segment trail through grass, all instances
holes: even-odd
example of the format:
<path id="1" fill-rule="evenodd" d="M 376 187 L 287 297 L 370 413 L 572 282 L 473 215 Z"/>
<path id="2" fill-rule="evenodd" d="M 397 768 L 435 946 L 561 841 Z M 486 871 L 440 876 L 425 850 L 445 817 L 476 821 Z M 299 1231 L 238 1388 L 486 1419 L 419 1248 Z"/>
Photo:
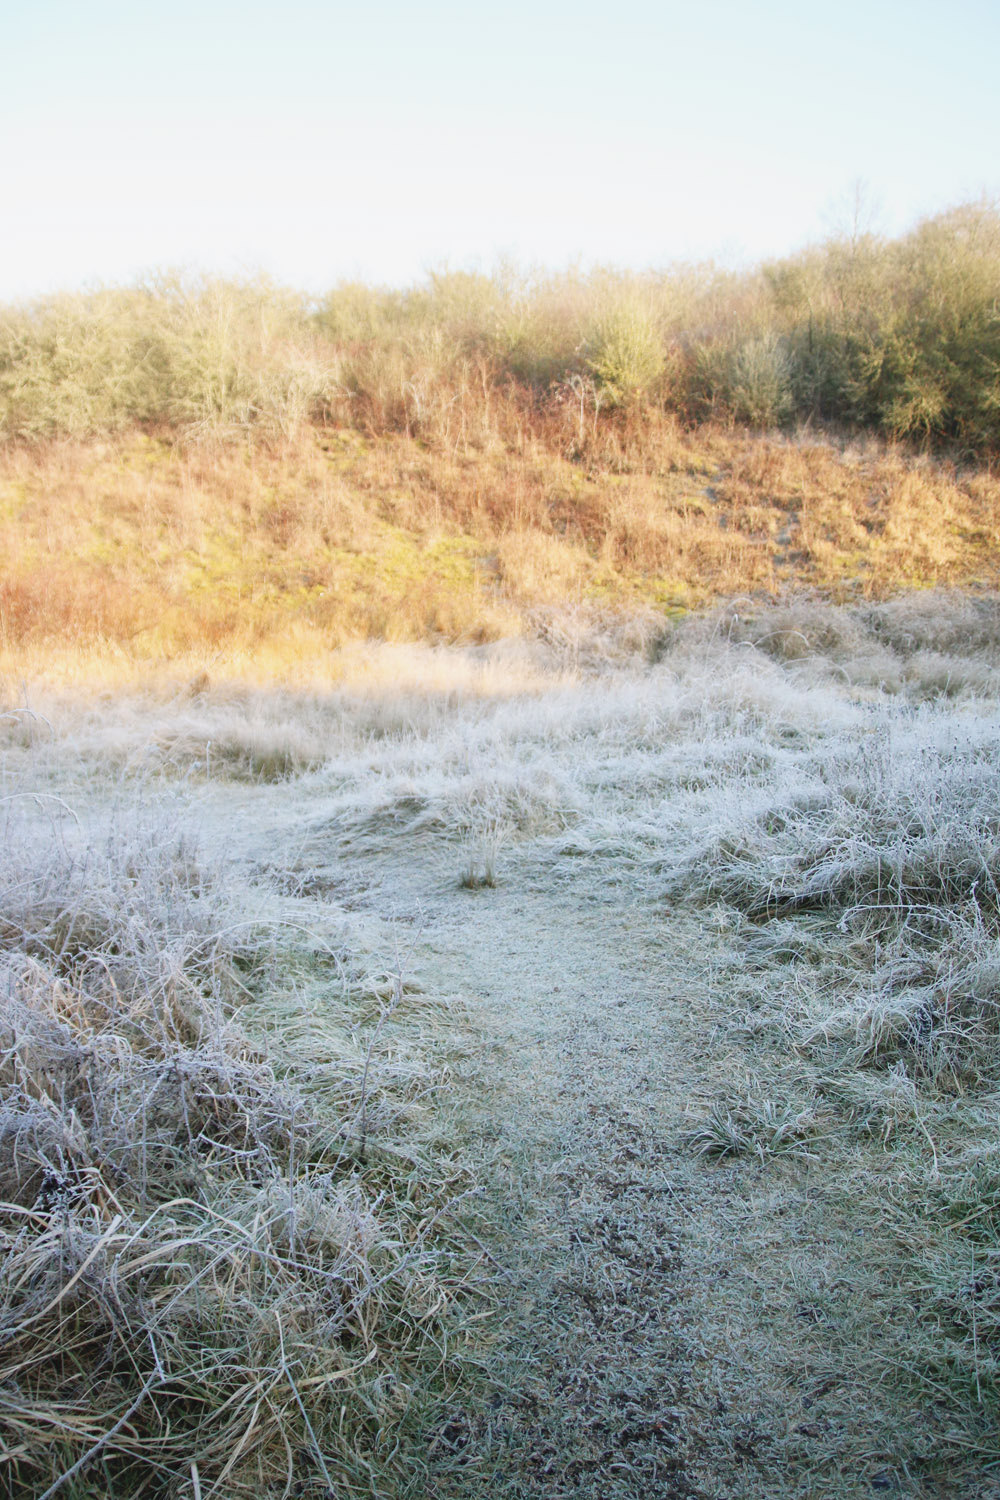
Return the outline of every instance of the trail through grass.
<path id="1" fill-rule="evenodd" d="M 528 1497 L 991 1496 L 998 1474 L 997 962 L 998 630 L 991 602 L 931 596 L 883 606 L 721 612 L 681 629 L 657 660 L 543 643 L 476 651 L 369 654 L 370 680 L 305 695 L 223 686 L 89 702 L 51 690 L 4 718 L 9 847 L 7 1105 L 16 1115 L 10 1196 L 12 1370 L 5 1441 L 23 1494 L 103 1445 L 73 1482 L 79 1494 L 194 1494 L 191 1461 L 206 1468 L 267 1382 L 271 1427 L 247 1422 L 240 1483 L 274 1493 L 403 1495 Z M 192 1409 L 195 1363 L 231 1353 L 254 1330 L 223 1414 Z M 53 1352 L 71 1303 L 77 1360 L 93 1360 L 112 1401 L 89 1405 Z M 157 1074 L 168 1113 L 183 1058 L 189 1113 L 137 1132 L 144 1070 Z M 78 1238 L 62 1283 L 31 1280 L 49 1235 L 67 1221 Z M 128 1322 L 107 1302 L 107 1275 L 127 1285 L 132 1255 L 148 1280 Z M 52 1085 L 52 1048 L 91 1058 L 84 1094 Z M 336 1338 L 316 1322 L 331 1275 L 339 1287 Z M 172 1185 L 191 1165 L 191 1140 L 205 1175 L 196 1194 Z M 38 1418 L 45 1393 L 64 1428 L 44 1442 Z M 58 1128 L 66 1179 L 35 1181 L 55 1160 Z M 231 1241 L 209 1231 L 222 1198 Z M 193 1316 L 223 1318 L 211 1341 Z M 96 1088 L 114 1108 L 87 1113 Z M 190 1308 L 191 1278 L 208 1299 Z"/>

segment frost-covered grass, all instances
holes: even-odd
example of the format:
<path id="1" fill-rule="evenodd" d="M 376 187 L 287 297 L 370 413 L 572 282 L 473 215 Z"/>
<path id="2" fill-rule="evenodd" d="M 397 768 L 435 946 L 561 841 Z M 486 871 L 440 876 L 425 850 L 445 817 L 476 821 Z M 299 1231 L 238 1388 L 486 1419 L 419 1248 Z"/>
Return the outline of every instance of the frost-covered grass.
<path id="1" fill-rule="evenodd" d="M 379 971 L 336 939 L 290 925 L 267 888 L 246 886 L 216 851 L 200 849 L 190 816 L 180 826 L 135 786 L 111 812 L 75 814 L 68 799 L 35 792 L 9 775 L 3 803 L 0 923 L 0 1338 L 3 1387 L 0 1420 L 5 1492 L 13 1496 L 155 1496 L 410 1493 L 420 1482 L 420 1462 L 397 1441 L 417 1408 L 433 1399 L 434 1341 L 442 1310 L 461 1301 L 460 1277 L 440 1215 L 463 1188 L 453 1162 L 442 1170 L 426 1145 L 420 1111 L 439 1086 L 442 1021 L 430 1005 L 421 1016 L 419 1040 L 407 1039 L 405 976 Z"/>
<path id="2" fill-rule="evenodd" d="M 374 978 L 343 942 L 303 935 L 321 899 L 337 922 L 340 882 L 393 853 L 432 848 L 451 869 L 456 902 L 524 876 L 568 883 L 581 862 L 660 915 L 666 952 L 675 911 L 727 936 L 729 960 L 707 975 L 706 1049 L 723 1038 L 743 1059 L 730 1087 L 707 1096 L 693 1075 L 687 1145 L 707 1173 L 747 1160 L 772 1179 L 777 1202 L 795 1173 L 811 1173 L 838 1223 L 851 1224 L 850 1273 L 868 1288 L 888 1334 L 870 1378 L 946 1412 L 954 1446 L 1000 1457 L 992 1409 L 1000 1383 L 1000 1166 L 995 1135 L 1000 1066 L 1000 615 L 991 597 L 930 595 L 840 609 L 800 599 L 769 610 L 741 602 L 639 643 L 572 612 L 515 644 L 463 648 L 357 648 L 333 660 L 329 682 L 279 690 L 231 680 L 160 681 L 102 696 L 42 686 L 8 697 L 5 714 L 4 1099 L 0 1184 L 6 1207 L 10 1453 L 40 1491 L 97 1444 L 89 1469 L 111 1493 L 193 1493 L 192 1461 L 228 1494 L 318 1476 L 362 1493 L 375 1467 L 385 1494 L 418 1482 L 419 1462 L 388 1453 L 411 1407 L 414 1372 L 454 1289 L 438 1258 L 438 1207 L 446 1196 L 415 1120 L 433 1093 L 440 1010 L 425 996 L 389 1051 L 378 1015 L 398 990 L 391 969 Z M 186 808 L 180 836 L 153 827 L 124 833 L 119 810 L 141 797 Z M 847 1348 L 864 1326 L 860 1303 L 835 1329 Z M 92 807 L 119 807 L 99 840 Z M 183 830 L 198 827 L 209 857 Z"/>

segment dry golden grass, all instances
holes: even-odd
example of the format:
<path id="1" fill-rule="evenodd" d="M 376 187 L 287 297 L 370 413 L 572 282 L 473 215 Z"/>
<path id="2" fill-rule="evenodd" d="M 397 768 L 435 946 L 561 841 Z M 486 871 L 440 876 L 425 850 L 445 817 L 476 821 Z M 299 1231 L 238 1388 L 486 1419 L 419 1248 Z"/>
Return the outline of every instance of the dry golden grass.
<path id="1" fill-rule="evenodd" d="M 741 594 L 775 598 L 797 584 L 838 597 L 884 597 L 904 586 L 993 586 L 1000 557 L 1000 482 L 986 468 L 968 472 L 871 441 L 851 447 L 807 435 L 791 440 L 705 426 L 691 430 L 649 412 L 610 415 L 580 437 L 551 406 L 516 428 L 519 408 L 513 396 L 503 420 L 492 410 L 492 442 L 426 441 L 397 433 L 367 438 L 352 430 L 305 431 L 281 445 L 187 445 L 143 435 L 6 449 L 0 456 L 0 546 L 7 561 L 0 583 L 0 659 L 8 672 L 27 661 L 96 652 L 121 664 L 256 656 L 289 667 L 356 639 L 485 641 L 530 630 L 534 611 L 555 605 L 674 611 Z"/>

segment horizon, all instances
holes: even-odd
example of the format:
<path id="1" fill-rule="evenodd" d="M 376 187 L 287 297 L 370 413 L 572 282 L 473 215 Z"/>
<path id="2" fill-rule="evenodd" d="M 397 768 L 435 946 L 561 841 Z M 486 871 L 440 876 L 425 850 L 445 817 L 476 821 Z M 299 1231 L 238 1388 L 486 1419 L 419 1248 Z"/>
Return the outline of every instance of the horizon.
<path id="1" fill-rule="evenodd" d="M 451 0 L 437 0 L 418 15 L 395 0 L 358 14 L 342 5 L 293 0 L 280 22 L 261 0 L 218 0 L 205 11 L 183 0 L 166 16 L 137 18 L 121 0 L 100 0 L 84 14 L 66 0 L 44 0 L 8 21 L 4 94 L 0 108 L 0 188 L 7 218 L 0 270 L 0 300 L 10 302 L 97 285 L 126 285 L 165 268 L 222 276 L 261 274 L 312 294 L 347 280 L 409 287 L 435 269 L 491 271 L 502 260 L 553 271 L 573 264 L 645 271 L 704 261 L 738 269 L 796 252 L 849 226 L 859 207 L 866 225 L 893 237 L 927 216 L 997 192 L 991 66 L 1000 38 L 1000 14 L 983 0 L 962 0 L 944 28 L 936 6 L 888 0 L 874 16 L 852 0 L 834 16 L 804 16 L 787 0 L 770 0 L 752 14 L 729 0 L 714 0 L 693 15 L 678 6 L 640 6 L 610 26 L 593 3 L 532 8 L 518 0 L 500 17 L 468 14 Z"/>

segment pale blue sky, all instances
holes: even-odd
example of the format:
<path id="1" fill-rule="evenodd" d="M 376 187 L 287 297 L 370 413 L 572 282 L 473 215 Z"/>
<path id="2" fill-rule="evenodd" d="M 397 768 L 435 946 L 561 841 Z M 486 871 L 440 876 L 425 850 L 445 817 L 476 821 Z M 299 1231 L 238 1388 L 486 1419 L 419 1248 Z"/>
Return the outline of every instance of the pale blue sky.
<path id="1" fill-rule="evenodd" d="M 867 182 L 884 230 L 896 231 L 923 214 L 1000 188 L 1000 0 L 842 0 L 822 6 L 782 1 L 636 4 L 515 0 L 491 12 L 449 0 L 424 2 L 192 0 L 0 0 L 0 299 L 128 277 L 160 266 L 268 271 L 283 281 L 319 290 L 346 276 L 401 283 L 438 264 L 489 266 L 499 254 L 557 267 L 572 259 L 651 267 L 680 258 L 756 259 L 796 248 L 843 218 L 856 180 Z"/>

